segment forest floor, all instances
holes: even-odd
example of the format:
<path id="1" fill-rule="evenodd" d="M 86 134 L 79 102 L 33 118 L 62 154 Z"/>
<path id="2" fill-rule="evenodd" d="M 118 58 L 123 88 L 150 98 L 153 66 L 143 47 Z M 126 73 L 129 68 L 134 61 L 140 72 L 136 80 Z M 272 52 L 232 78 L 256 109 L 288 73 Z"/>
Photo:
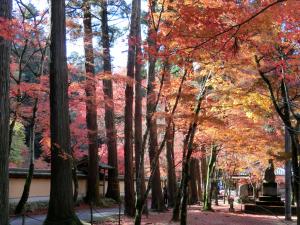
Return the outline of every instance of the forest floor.
<path id="1" fill-rule="evenodd" d="M 288 222 L 284 220 L 284 216 L 278 216 L 258 215 L 246 214 L 241 211 L 242 209 L 240 204 L 234 204 L 235 212 L 231 213 L 227 204 L 222 204 L 222 203 L 218 206 L 213 205 L 214 212 L 205 212 L 201 211 L 201 206 L 197 205 L 189 206 L 188 211 L 188 225 L 258 225 L 292 225 L 296 224 L 296 218 L 293 218 L 293 221 Z M 148 217 L 144 216 L 142 220 L 142 225 L 176 225 L 180 223 L 170 222 L 172 215 L 172 209 L 162 213 L 154 212 L 150 212 Z M 104 222 L 97 223 L 100 225 L 114 225 L 119 224 L 118 219 L 114 218 L 109 218 Z M 122 216 L 120 224 L 125 225 L 133 225 L 133 219 L 128 217 Z"/>
<path id="2" fill-rule="evenodd" d="M 242 205 L 235 203 L 234 207 L 236 212 L 230 213 L 228 204 L 222 204 L 220 200 L 219 206 L 213 205 L 214 212 L 206 212 L 201 211 L 201 206 L 197 205 L 188 206 L 188 225 L 258 225 L 296 225 L 296 218 L 293 216 L 293 221 L 289 222 L 285 221 L 283 216 L 276 216 L 260 215 L 246 214 L 242 212 Z M 96 225 L 115 225 L 119 224 L 119 217 L 118 219 L 119 209 L 117 206 L 112 208 L 101 208 L 93 210 L 94 221 L 99 221 L 92 224 Z M 142 225 L 177 225 L 180 223 L 170 222 L 172 215 L 172 209 L 167 210 L 169 211 L 158 213 L 160 212 L 150 212 L 148 217 L 143 216 Z M 25 225 L 42 225 L 46 216 L 45 212 L 40 214 L 26 215 Z M 90 221 L 90 210 L 87 208 L 81 208 L 76 210 L 78 217 L 82 220 L 88 222 Z M 133 225 L 133 219 L 122 215 L 121 218 L 120 224 L 125 225 Z M 11 225 L 22 225 L 22 217 L 11 217 Z M 120 213 L 124 213 L 122 209 Z"/>
<path id="3" fill-rule="evenodd" d="M 94 221 L 103 221 L 109 218 L 114 218 L 118 217 L 119 212 L 119 208 L 118 207 L 115 207 L 111 208 L 97 208 L 93 209 L 93 217 Z M 46 218 L 46 212 L 37 212 L 30 214 L 26 214 L 25 219 L 25 225 L 42 225 Z M 89 222 L 91 218 L 90 208 L 86 207 L 81 207 L 76 209 L 76 213 L 79 218 L 80 219 L 85 222 Z M 11 217 L 10 221 L 10 225 L 23 225 L 23 218 L 19 216 L 14 216 L 16 217 Z M 120 212 L 123 213 L 123 211 Z"/>

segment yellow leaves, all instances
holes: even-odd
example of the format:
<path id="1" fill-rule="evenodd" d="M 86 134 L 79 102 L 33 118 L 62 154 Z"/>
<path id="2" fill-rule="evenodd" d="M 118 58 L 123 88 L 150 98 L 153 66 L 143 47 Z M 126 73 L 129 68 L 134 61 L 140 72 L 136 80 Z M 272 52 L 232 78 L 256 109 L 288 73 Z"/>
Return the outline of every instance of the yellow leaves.
<path id="1" fill-rule="evenodd" d="M 255 118 L 253 112 L 248 112 L 250 111 L 246 112 L 246 115 L 247 117 L 252 119 L 255 120 Z"/>
<path id="2" fill-rule="evenodd" d="M 259 117 L 264 116 L 273 112 L 273 107 L 270 98 L 267 96 L 257 92 L 252 92 L 254 93 L 250 93 L 240 100 L 244 108 L 247 117 L 252 119 L 255 120 L 259 119 Z"/>

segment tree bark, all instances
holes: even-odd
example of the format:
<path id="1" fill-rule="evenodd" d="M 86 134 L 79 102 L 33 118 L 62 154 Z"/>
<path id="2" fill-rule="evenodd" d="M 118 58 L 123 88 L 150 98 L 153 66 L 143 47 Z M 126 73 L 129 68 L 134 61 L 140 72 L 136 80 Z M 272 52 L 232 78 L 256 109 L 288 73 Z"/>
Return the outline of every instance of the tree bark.
<path id="1" fill-rule="evenodd" d="M 167 168 L 167 178 L 168 198 L 168 207 L 174 207 L 177 191 L 177 185 L 175 167 L 174 145 L 175 129 L 175 123 L 173 122 L 171 117 L 167 117 L 167 124 L 170 123 L 170 127 L 166 127 L 166 148 Z M 167 69 L 167 74 L 165 75 L 166 85 L 170 85 L 171 76 L 170 72 L 170 68 L 169 64 L 166 65 Z M 169 104 L 168 99 L 166 101 L 165 112 L 169 114 Z"/>
<path id="2" fill-rule="evenodd" d="M 141 0 L 137 0 L 137 14 L 136 29 L 137 31 L 135 41 L 136 39 L 135 62 L 135 109 L 135 131 L 134 135 L 135 145 L 135 160 L 136 182 L 136 198 L 139 199 L 144 195 L 146 188 L 145 183 L 144 162 L 144 158 L 142 161 L 141 158 L 145 156 L 142 153 L 143 130 L 142 113 L 142 101 L 143 97 L 142 92 L 142 68 L 143 64 L 142 57 L 142 51 L 141 47 L 142 43 L 141 30 Z M 144 207 L 143 212 L 147 214 L 148 213 L 147 204 Z"/>
<path id="3" fill-rule="evenodd" d="M 156 32 L 154 26 L 154 21 L 152 21 L 149 26 L 148 35 L 148 39 L 147 39 L 149 50 L 148 54 L 149 56 L 148 79 L 147 90 L 147 126 L 149 130 L 149 151 L 150 165 L 154 160 L 158 150 L 157 129 L 157 122 L 155 116 L 153 119 L 152 115 L 156 112 L 155 102 L 154 98 L 155 94 L 154 88 L 155 76 L 156 54 L 158 50 L 157 45 L 155 38 Z M 151 190 L 152 197 L 151 198 L 151 208 L 155 210 L 161 211 L 165 209 L 162 192 L 160 173 L 159 164 L 159 159 L 157 159 L 156 167 L 154 172 L 152 185 Z M 151 4 L 151 13 L 155 13 L 156 0 L 153 0 Z"/>
<path id="4" fill-rule="evenodd" d="M 149 69 L 148 75 L 147 98 L 147 125 L 149 129 L 149 153 L 150 163 L 151 165 L 154 160 L 155 156 L 157 153 L 158 149 L 157 130 L 157 126 L 156 119 L 151 119 L 151 114 L 155 113 L 154 108 L 153 95 L 154 97 L 154 88 L 153 84 L 155 81 L 155 65 L 156 61 L 153 56 L 150 56 Z M 159 164 L 159 158 L 155 169 L 153 177 L 153 182 L 151 188 L 152 192 L 151 204 L 151 208 L 159 211 L 164 210 L 164 205 L 162 192 L 160 175 Z"/>
<path id="5" fill-rule="evenodd" d="M 174 142 L 175 128 L 175 124 L 173 123 L 170 128 L 169 127 L 166 131 L 167 139 L 166 146 L 167 154 L 166 152 L 167 162 L 167 166 L 168 170 L 167 175 L 168 181 L 167 179 L 168 195 L 168 205 L 169 207 L 173 207 L 175 203 L 175 201 L 177 190 L 177 186 L 175 169 L 175 165 L 174 158 L 175 160 L 174 153 Z"/>
<path id="6" fill-rule="evenodd" d="M 29 150 L 30 148 L 30 163 L 28 175 L 27 175 L 21 198 L 15 210 L 15 214 L 21 214 L 27 201 L 29 196 L 31 183 L 34 171 L 34 163 L 35 155 L 34 157 L 35 147 L 35 124 L 36 114 L 38 107 L 38 100 L 36 97 L 34 105 L 32 117 L 29 129 L 30 131 Z"/>
<path id="7" fill-rule="evenodd" d="M 51 0 L 51 23 L 50 68 L 50 120 L 51 142 L 51 185 L 49 207 L 45 225 L 77 225 L 82 224 L 75 214 L 74 208 L 72 184 L 72 161 L 70 143 L 69 115 L 68 92 L 68 76 L 66 56 L 66 34 L 65 11 L 65 2 L 58 0 Z"/>
<path id="8" fill-rule="evenodd" d="M 9 223 L 9 171 L 8 169 L 9 163 L 9 110 L 10 106 L 9 101 L 9 77 L 10 72 L 9 68 L 10 64 L 10 50 L 11 44 L 9 40 L 4 40 L 0 35 L 0 191 L 0 225 L 8 225 Z M 12 5 L 12 0 L 0 0 L 0 17 L 4 19 L 11 19 Z"/>
<path id="9" fill-rule="evenodd" d="M 197 181 L 197 159 L 193 158 L 191 158 L 190 167 L 190 177 L 191 177 L 194 179 L 190 179 L 190 188 L 189 195 L 190 199 L 189 204 L 196 204 L 198 202 L 198 198 Z"/>
<path id="10" fill-rule="evenodd" d="M 203 193 L 203 198 L 202 200 L 204 201 L 206 193 L 205 192 L 207 176 L 207 160 L 205 148 L 203 148 L 202 151 L 204 151 L 204 157 L 203 155 L 200 161 L 201 163 L 200 167 L 201 171 L 201 182 Z"/>
<path id="11" fill-rule="evenodd" d="M 96 84 L 94 64 L 93 41 L 92 21 L 90 0 L 84 0 L 83 5 L 83 12 L 84 16 L 83 20 L 84 28 L 84 45 L 85 59 L 86 81 L 85 87 L 86 95 L 86 120 L 88 132 L 89 149 L 88 166 L 88 173 L 87 194 L 86 199 L 88 203 L 92 203 L 98 205 L 100 201 L 99 184 L 99 167 L 98 144 L 98 128 L 97 124 L 96 91 Z"/>
<path id="12" fill-rule="evenodd" d="M 108 185 L 107 190 L 106 197 L 119 201 L 120 197 L 120 193 L 118 175 L 118 166 L 117 143 L 117 138 L 114 117 L 114 107 L 113 90 L 112 79 L 103 79 L 103 86 L 105 106 L 105 121 L 107 142 L 108 152 L 108 164 L 115 168 L 108 171 Z M 107 0 L 101 0 L 101 20 L 102 37 L 103 57 L 103 67 L 104 73 L 108 75 L 112 75 L 111 61 L 110 50 L 110 42 L 108 22 Z"/>
<path id="13" fill-rule="evenodd" d="M 129 216 L 134 216 L 135 212 L 134 182 L 133 159 L 133 85 L 129 82 L 127 82 L 125 92 L 125 123 L 124 127 L 125 139 L 124 149 L 125 167 L 125 214 Z M 137 31 L 136 32 L 137 10 L 137 0 L 132 0 L 132 9 L 130 29 L 128 44 L 128 53 L 127 72 L 127 76 L 132 82 L 134 79 L 135 53 L 135 44 L 133 44 L 133 40 L 135 39 Z"/>
<path id="14" fill-rule="evenodd" d="M 217 155 L 217 146 L 213 145 L 211 147 L 211 153 L 210 160 L 208 165 L 207 176 L 205 194 L 205 196 L 203 209 L 206 210 L 212 210 L 211 206 L 212 194 L 212 190 L 213 176 L 215 168 L 216 159 Z"/>
<path id="15" fill-rule="evenodd" d="M 187 136 L 187 146 L 185 143 L 184 146 L 183 160 L 182 181 L 182 192 L 180 208 L 180 223 L 181 225 L 185 225 L 187 222 L 187 201 L 188 195 L 187 190 L 188 182 L 190 178 L 189 170 L 190 166 L 191 157 L 193 152 L 194 138 L 196 131 L 196 130 L 198 123 L 198 117 L 201 109 L 201 105 L 203 97 L 205 93 L 205 87 L 207 79 L 205 78 L 203 81 L 202 85 L 202 89 L 200 93 L 199 100 L 198 98 L 196 109 L 194 113 L 194 117 L 193 121 L 190 125 L 189 130 Z"/>
<path id="16" fill-rule="evenodd" d="M 201 177 L 200 170 L 199 159 L 194 159 L 196 160 L 195 163 L 195 173 L 197 185 L 198 201 L 201 201 L 199 202 L 203 201 L 202 189 L 201 182 Z"/>
<path id="17" fill-rule="evenodd" d="M 156 156 L 155 155 L 155 160 L 151 165 L 151 172 L 146 189 L 144 196 L 143 195 L 141 199 L 137 199 L 136 210 L 135 225 L 137 225 L 141 224 L 141 216 L 143 207 L 145 204 L 151 187 L 154 171 L 156 167 L 157 163 L 157 160 L 165 145 L 166 141 L 166 135 L 165 135 L 161 143 Z M 180 100 L 182 92 L 184 82 L 185 82 L 188 72 L 189 71 L 185 70 L 183 75 L 181 81 L 176 97 L 174 105 L 171 112 L 171 116 L 173 116 L 177 108 L 179 100 Z M 141 151 L 143 156 L 146 142 L 146 138 L 148 135 L 148 127 L 143 137 L 142 151 Z M 162 80 L 156 103 L 156 105 L 157 105 L 160 98 L 161 92 L 163 85 L 163 78 Z M 167 125 L 168 127 L 172 124 L 168 123 Z M 143 157 L 140 158 L 143 159 Z"/>
<path id="18" fill-rule="evenodd" d="M 73 183 L 74 185 L 73 200 L 75 204 L 77 203 L 79 190 L 79 184 L 77 174 L 77 169 L 76 160 L 73 156 L 73 160 L 72 158 L 73 161 L 72 174 Z"/>
<path id="19" fill-rule="evenodd" d="M 291 160 L 287 160 L 285 163 L 285 219 L 286 221 L 290 221 L 292 217 L 291 204 L 291 175 L 292 177 L 291 170 Z M 285 130 L 285 151 L 286 153 L 290 153 L 291 152 L 290 139 L 289 133 L 286 127 Z"/>

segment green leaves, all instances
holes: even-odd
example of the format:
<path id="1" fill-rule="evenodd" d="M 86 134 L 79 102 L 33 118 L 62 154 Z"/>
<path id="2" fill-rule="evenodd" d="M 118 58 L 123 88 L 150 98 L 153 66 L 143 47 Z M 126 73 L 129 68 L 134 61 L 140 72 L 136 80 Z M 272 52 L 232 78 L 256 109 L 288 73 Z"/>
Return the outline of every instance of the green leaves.
<path id="1" fill-rule="evenodd" d="M 14 127 L 12 141 L 10 155 L 10 161 L 14 163 L 21 163 L 22 161 L 22 151 L 25 147 L 26 149 L 25 140 L 25 129 L 23 125 L 19 122 L 16 122 L 16 123 Z"/>

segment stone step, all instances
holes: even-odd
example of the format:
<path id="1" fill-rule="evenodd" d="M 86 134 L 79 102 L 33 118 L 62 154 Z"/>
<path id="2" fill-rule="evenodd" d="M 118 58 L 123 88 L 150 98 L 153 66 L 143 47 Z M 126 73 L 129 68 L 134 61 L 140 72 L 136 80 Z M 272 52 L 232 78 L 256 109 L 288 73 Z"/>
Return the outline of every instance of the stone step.
<path id="1" fill-rule="evenodd" d="M 283 206 L 284 204 L 284 202 L 280 201 L 256 201 L 256 205 L 265 206 Z"/>
<path id="2" fill-rule="evenodd" d="M 257 214 L 274 215 L 284 215 L 285 213 L 285 207 L 283 206 L 263 206 L 252 204 L 245 204 L 244 207 L 244 212 L 246 213 L 253 214 Z M 292 206 L 292 215 L 296 215 L 296 207 L 294 206 Z"/>
<path id="3" fill-rule="evenodd" d="M 259 199 L 259 201 L 281 201 L 281 200 L 280 196 L 260 196 Z"/>

